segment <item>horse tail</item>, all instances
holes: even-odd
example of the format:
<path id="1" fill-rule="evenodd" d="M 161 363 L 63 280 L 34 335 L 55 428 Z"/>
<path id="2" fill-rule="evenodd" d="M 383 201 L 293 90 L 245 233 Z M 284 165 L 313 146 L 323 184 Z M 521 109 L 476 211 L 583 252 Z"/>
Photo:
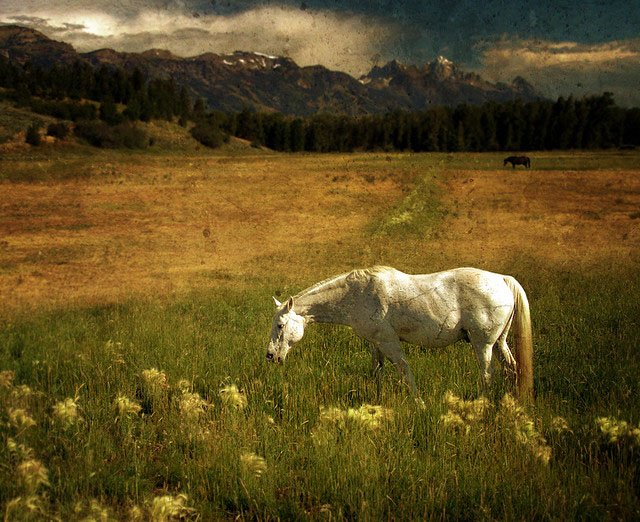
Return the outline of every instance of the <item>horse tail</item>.
<path id="1" fill-rule="evenodd" d="M 510 276 L 504 276 L 504 281 L 510 289 L 514 297 L 514 305 L 512 325 L 516 364 L 516 373 L 518 393 L 519 397 L 525 399 L 529 399 L 533 398 L 534 391 L 533 372 L 533 347 L 532 330 L 529 303 L 525 291 L 516 279 Z"/>

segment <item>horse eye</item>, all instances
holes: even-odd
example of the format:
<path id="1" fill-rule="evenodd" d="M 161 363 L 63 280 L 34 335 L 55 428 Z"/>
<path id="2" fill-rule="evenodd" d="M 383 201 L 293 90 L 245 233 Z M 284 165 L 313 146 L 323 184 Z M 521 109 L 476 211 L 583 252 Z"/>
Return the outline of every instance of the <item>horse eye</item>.
<path id="1" fill-rule="evenodd" d="M 284 324 L 278 324 L 278 328 L 281 329 L 283 329 L 284 328 Z"/>

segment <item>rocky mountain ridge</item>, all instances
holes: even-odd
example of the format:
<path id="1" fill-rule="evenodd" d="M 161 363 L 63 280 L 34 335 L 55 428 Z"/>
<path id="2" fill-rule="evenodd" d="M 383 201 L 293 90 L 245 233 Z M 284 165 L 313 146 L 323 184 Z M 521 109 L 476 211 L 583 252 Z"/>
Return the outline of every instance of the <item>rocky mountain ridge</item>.
<path id="1" fill-rule="evenodd" d="M 341 113 L 350 115 L 384 113 L 395 110 L 419 111 L 438 105 L 479 104 L 491 101 L 502 102 L 517 99 L 529 101 L 541 98 L 532 85 L 518 77 L 510 84 L 488 82 L 475 73 L 464 72 L 454 63 L 441 56 L 423 66 L 405 65 L 395 60 L 383 66 L 376 66 L 367 74 L 357 79 L 344 72 L 330 70 L 320 65 L 301 67 L 289 58 L 254 52 L 237 51 L 231 54 L 208 53 L 184 58 L 162 49 L 151 49 L 140 53 L 122 52 L 107 48 L 79 54 L 71 45 L 53 40 L 35 30 L 15 25 L 0 26 L 0 56 L 21 64 L 31 62 L 42 67 L 50 67 L 56 64 L 70 64 L 79 60 L 95 66 L 117 66 L 130 71 L 138 69 L 147 77 L 173 78 L 178 84 L 187 86 L 194 95 L 204 98 L 211 109 L 233 112 L 248 108 L 255 110 L 303 116 L 323 112 Z"/>

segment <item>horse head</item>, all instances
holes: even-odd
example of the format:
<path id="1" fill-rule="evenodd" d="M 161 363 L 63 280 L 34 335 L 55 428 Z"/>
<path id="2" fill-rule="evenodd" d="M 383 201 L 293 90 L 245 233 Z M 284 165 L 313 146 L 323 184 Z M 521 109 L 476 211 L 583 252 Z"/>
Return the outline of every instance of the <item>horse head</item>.
<path id="1" fill-rule="evenodd" d="M 294 344 L 302 339 L 304 334 L 305 318 L 297 314 L 294 310 L 294 301 L 291 296 L 284 305 L 273 297 L 276 307 L 276 312 L 273 319 L 271 335 L 266 357 L 268 361 L 284 362 L 289 351 Z"/>

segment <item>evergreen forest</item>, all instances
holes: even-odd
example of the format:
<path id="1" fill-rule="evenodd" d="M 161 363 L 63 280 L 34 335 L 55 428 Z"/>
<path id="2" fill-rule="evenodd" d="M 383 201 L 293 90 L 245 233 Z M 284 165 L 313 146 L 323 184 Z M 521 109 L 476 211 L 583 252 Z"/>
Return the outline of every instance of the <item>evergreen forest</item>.
<path id="1" fill-rule="evenodd" d="M 206 146 L 218 147 L 231 135 L 277 151 L 346 152 L 359 150 L 410 151 L 419 152 L 564 150 L 571 149 L 633 148 L 640 145 L 640 108 L 625 108 L 617 106 L 611 92 L 576 99 L 572 96 L 526 103 L 519 101 L 450 107 L 439 106 L 423 111 L 402 111 L 354 116 L 335 114 L 321 114 L 305 117 L 263 112 L 250 108 L 234 114 L 209 111 L 204 100 L 171 79 L 148 78 L 138 69 L 131 71 L 109 66 L 94 67 L 87 63 L 59 64 L 46 68 L 31 64 L 20 65 L 0 56 L 0 96 L 32 111 L 72 122 L 75 134 L 95 146 L 110 147 L 121 146 L 116 136 L 131 136 L 135 122 L 155 119 L 176 120 L 183 126 L 189 126 L 192 136 Z M 126 141 L 123 146 L 139 147 L 148 144 L 143 138 Z"/>

